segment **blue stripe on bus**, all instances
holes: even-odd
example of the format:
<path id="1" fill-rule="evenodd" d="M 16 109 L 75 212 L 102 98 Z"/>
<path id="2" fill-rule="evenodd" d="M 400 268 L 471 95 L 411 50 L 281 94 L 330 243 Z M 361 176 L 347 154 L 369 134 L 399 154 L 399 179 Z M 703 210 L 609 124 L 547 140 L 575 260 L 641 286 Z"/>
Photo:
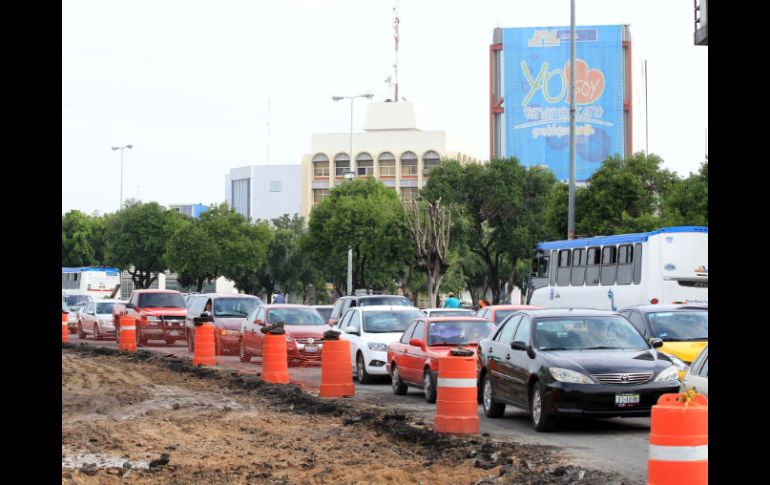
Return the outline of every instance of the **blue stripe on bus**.
<path id="1" fill-rule="evenodd" d="M 541 242 L 537 244 L 537 249 L 549 250 L 556 249 L 566 249 L 613 244 L 631 243 L 640 242 L 646 242 L 650 236 L 656 235 L 662 233 L 686 233 L 690 232 L 697 233 L 708 233 L 708 228 L 704 226 L 679 226 L 663 228 L 651 232 L 608 236 L 601 236 L 589 238 L 548 242 Z"/>
<path id="2" fill-rule="evenodd" d="M 89 271 L 100 272 L 110 272 L 115 273 L 119 272 L 119 268 L 105 267 L 62 267 L 62 273 L 76 273 Z"/>

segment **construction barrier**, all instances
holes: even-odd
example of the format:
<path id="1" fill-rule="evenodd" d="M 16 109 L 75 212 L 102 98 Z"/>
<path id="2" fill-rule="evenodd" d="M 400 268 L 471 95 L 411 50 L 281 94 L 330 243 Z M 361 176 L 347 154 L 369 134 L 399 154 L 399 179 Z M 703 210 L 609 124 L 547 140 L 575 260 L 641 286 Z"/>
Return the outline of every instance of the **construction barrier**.
<path id="1" fill-rule="evenodd" d="M 479 427 L 476 370 L 476 360 L 475 355 L 469 356 L 451 355 L 439 359 L 439 369 L 437 383 L 437 396 L 434 426 L 434 432 L 461 434 L 479 434 Z"/>
<path id="2" fill-rule="evenodd" d="M 325 338 L 322 356 L 321 374 L 320 397 L 353 397 L 355 394 L 355 387 L 352 380 L 350 347 L 350 343 L 346 340 L 330 339 Z"/>
<path id="3" fill-rule="evenodd" d="M 66 313 L 62 313 L 62 342 L 67 344 L 68 340 L 69 331 L 68 324 L 68 314 Z"/>
<path id="4" fill-rule="evenodd" d="M 706 485 L 708 481 L 708 402 L 704 395 L 678 394 L 671 393 L 662 395 L 651 411 L 650 440 L 648 467 L 648 485 Z"/>
<path id="5" fill-rule="evenodd" d="M 215 356 L 215 326 L 210 323 L 204 323 L 196 327 L 195 338 L 193 365 L 199 365 L 212 366 L 216 365 Z"/>
<path id="6" fill-rule="evenodd" d="M 118 349 L 134 352 L 137 348 L 136 323 L 134 318 L 121 315 L 118 333 L 118 340 L 119 342 Z"/>
<path id="7" fill-rule="evenodd" d="M 286 342 L 286 334 L 268 334 L 263 335 L 263 353 L 262 357 L 263 363 L 263 368 L 261 378 L 265 382 L 286 384 L 289 383 L 288 362 Z"/>

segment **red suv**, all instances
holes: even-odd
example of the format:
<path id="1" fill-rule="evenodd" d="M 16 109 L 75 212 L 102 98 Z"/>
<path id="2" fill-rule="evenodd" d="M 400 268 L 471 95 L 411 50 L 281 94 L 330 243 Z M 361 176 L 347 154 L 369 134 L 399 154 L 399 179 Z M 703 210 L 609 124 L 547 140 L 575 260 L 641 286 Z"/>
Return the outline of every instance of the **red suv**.
<path id="1" fill-rule="evenodd" d="M 162 340 L 169 344 L 173 344 L 178 340 L 185 340 L 184 322 L 187 311 L 184 301 L 180 292 L 172 290 L 146 290 L 135 290 L 125 305 L 116 303 L 113 308 L 113 316 L 114 324 L 119 336 L 120 320 L 121 316 L 133 317 L 137 322 L 136 330 L 137 342 L 144 345 L 150 340 Z"/>

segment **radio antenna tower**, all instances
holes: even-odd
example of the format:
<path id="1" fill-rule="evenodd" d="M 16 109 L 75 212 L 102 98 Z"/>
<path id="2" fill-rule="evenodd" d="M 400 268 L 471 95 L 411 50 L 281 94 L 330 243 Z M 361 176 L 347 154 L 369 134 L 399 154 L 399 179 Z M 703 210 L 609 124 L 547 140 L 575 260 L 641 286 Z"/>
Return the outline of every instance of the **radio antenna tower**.
<path id="1" fill-rule="evenodd" d="M 399 34 L 399 26 L 400 20 L 398 14 L 398 0 L 396 0 L 396 4 L 393 9 L 394 15 L 393 26 L 394 30 L 395 50 L 394 75 L 394 84 L 395 90 L 394 97 L 394 101 L 397 102 L 399 101 L 398 90 L 398 56 Z"/>
<path id="2" fill-rule="evenodd" d="M 268 94 L 267 105 L 267 160 L 269 163 L 270 159 L 270 105 L 270 97 Z"/>

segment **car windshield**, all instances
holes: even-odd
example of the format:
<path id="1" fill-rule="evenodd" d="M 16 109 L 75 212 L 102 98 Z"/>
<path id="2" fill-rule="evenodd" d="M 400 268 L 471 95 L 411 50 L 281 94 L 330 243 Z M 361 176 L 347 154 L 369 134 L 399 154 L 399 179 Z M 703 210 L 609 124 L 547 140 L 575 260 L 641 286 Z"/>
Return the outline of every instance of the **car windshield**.
<path id="1" fill-rule="evenodd" d="M 329 320 L 331 316 L 332 310 L 332 308 L 315 308 L 321 315 L 324 320 Z"/>
<path id="2" fill-rule="evenodd" d="M 391 311 L 383 310 L 381 311 L 371 311 L 363 313 L 363 330 L 368 333 L 403 332 L 410 323 L 418 318 L 425 318 L 425 314 L 419 310 L 409 311 Z"/>
<path id="3" fill-rule="evenodd" d="M 446 310 L 434 310 L 430 311 L 430 316 L 469 316 L 475 313 L 471 310 L 448 309 Z"/>
<path id="4" fill-rule="evenodd" d="M 428 345 L 467 345 L 476 343 L 480 340 L 487 337 L 496 327 L 490 322 L 476 321 L 448 321 L 444 322 L 431 322 L 429 329 Z"/>
<path id="5" fill-rule="evenodd" d="M 109 303 L 103 302 L 105 303 L 97 303 L 96 310 L 96 314 L 111 314 L 113 309 L 114 303 Z"/>
<path id="6" fill-rule="evenodd" d="M 139 295 L 139 307 L 142 308 L 154 307 L 159 308 L 185 308 L 186 306 L 180 293 L 147 293 Z"/>
<path id="7" fill-rule="evenodd" d="M 683 341 L 704 340 L 708 339 L 708 310 L 695 310 L 693 311 L 657 312 L 648 314 L 654 335 L 659 338 L 665 341 Z"/>
<path id="8" fill-rule="evenodd" d="M 535 346 L 540 350 L 622 349 L 645 350 L 651 348 L 635 328 L 624 318 L 617 316 L 608 316 L 606 317 L 590 317 L 548 318 L 535 320 Z"/>
<path id="9" fill-rule="evenodd" d="M 494 318 L 496 323 L 498 324 L 507 317 L 512 314 L 515 310 L 497 310 L 496 309 Z"/>
<path id="10" fill-rule="evenodd" d="M 357 305 L 362 307 L 365 306 L 386 305 L 401 306 L 411 306 L 410 301 L 406 297 L 396 296 L 378 296 L 376 297 L 372 297 L 362 298 L 358 300 Z"/>
<path id="11" fill-rule="evenodd" d="M 262 301 L 256 297 L 250 298 L 216 298 L 214 301 L 213 315 L 216 317 L 245 317 L 258 305 L 262 304 Z"/>
<path id="12" fill-rule="evenodd" d="M 267 317 L 270 324 L 282 323 L 285 325 L 326 325 L 318 312 L 314 309 L 310 308 L 277 308 L 275 309 L 269 309 Z"/>
<path id="13" fill-rule="evenodd" d="M 70 295 L 65 297 L 65 301 L 68 306 L 74 310 L 78 310 L 84 306 L 90 301 L 90 297 L 86 295 Z"/>
<path id="14" fill-rule="evenodd" d="M 70 311 L 69 307 L 67 305 L 63 300 L 62 302 L 62 311 L 65 312 L 69 313 Z"/>

